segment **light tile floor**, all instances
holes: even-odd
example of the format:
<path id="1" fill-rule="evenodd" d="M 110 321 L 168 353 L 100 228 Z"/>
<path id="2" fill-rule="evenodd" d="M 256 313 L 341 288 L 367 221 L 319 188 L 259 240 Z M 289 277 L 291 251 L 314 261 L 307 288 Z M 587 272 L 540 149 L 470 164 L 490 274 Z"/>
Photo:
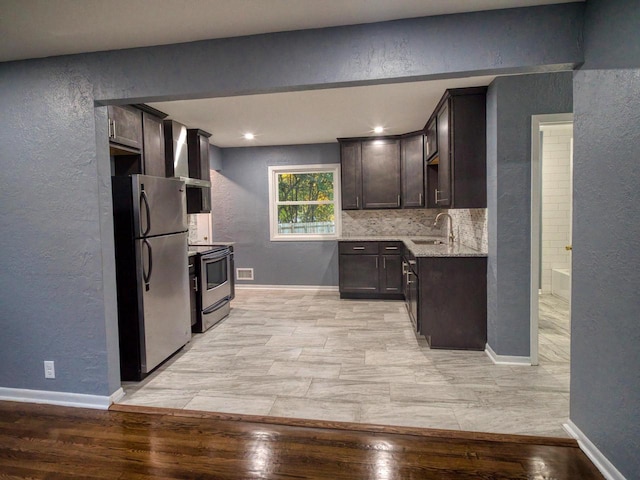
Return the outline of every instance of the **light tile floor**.
<path id="1" fill-rule="evenodd" d="M 389 301 L 340 300 L 337 293 L 294 291 L 239 290 L 229 317 L 206 333 L 194 335 L 191 343 L 142 382 L 123 384 L 126 395 L 120 403 L 196 410 L 460 430 L 567 437 L 562 427 L 569 414 L 569 316 L 567 302 L 549 295 L 540 296 L 540 365 L 536 367 L 494 365 L 484 352 L 430 350 L 423 339 L 415 337 L 403 302 Z"/>

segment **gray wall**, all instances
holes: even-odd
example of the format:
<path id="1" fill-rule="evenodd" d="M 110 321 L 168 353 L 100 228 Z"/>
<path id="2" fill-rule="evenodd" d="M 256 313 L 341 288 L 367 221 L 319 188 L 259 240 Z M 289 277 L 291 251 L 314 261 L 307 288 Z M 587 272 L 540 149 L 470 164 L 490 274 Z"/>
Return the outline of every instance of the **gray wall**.
<path id="1" fill-rule="evenodd" d="M 235 267 L 254 267 L 254 281 L 245 283 L 264 285 L 293 285 L 338 286 L 338 258 L 336 241 L 286 242 L 271 242 L 269 226 L 268 167 L 276 165 L 337 164 L 340 160 L 339 144 L 326 144 L 222 149 L 223 170 L 212 177 L 213 237 L 216 241 L 235 241 Z"/>
<path id="2" fill-rule="evenodd" d="M 571 347 L 571 385 L 570 418 L 628 479 L 640 478 L 640 338 L 640 107 L 640 1 L 598 1 L 588 0 L 584 42 L 590 46 L 584 67 L 574 75 L 574 165 L 573 260 Z"/>
<path id="3" fill-rule="evenodd" d="M 530 356 L 530 297 L 531 147 L 531 115 L 572 112 L 572 72 L 552 74 L 511 76 L 496 78 L 489 87 L 487 109 L 487 123 L 488 221 L 488 343 L 498 355 Z"/>
<path id="4" fill-rule="evenodd" d="M 222 149 L 214 145 L 209 145 L 209 163 L 210 169 L 218 171 L 222 169 Z"/>
<path id="5" fill-rule="evenodd" d="M 3 120 L 0 135 L 0 157 L 7 168 L 1 180 L 2 255 L 7 260 L 0 274 L 0 298 L 3 332 L 0 348 L 0 386 L 14 388 L 26 388 L 103 395 L 113 393 L 118 385 L 116 311 L 108 149 L 106 145 L 106 116 L 103 109 L 94 110 L 94 101 L 130 102 L 239 94 L 446 77 L 495 72 L 537 72 L 571 68 L 583 60 L 581 44 L 583 4 L 563 5 L 406 20 L 375 24 L 263 35 L 0 64 L 0 114 Z M 42 360 L 56 359 L 58 379 L 44 381 Z"/>

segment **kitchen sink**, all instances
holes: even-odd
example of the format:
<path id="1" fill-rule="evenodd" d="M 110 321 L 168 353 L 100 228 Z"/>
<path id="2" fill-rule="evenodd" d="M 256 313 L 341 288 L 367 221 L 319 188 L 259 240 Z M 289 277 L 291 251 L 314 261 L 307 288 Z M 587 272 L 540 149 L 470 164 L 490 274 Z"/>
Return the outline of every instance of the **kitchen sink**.
<path id="1" fill-rule="evenodd" d="M 445 242 L 435 239 L 412 239 L 412 242 L 417 245 L 445 245 Z"/>

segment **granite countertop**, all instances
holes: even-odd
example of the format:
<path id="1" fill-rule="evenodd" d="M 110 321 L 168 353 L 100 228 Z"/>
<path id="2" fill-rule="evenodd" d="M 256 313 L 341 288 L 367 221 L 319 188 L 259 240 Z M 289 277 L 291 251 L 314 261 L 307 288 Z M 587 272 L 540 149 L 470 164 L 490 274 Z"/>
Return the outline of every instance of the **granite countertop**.
<path id="1" fill-rule="evenodd" d="M 396 236 L 391 235 L 387 236 L 355 236 L 341 237 L 338 241 L 402 241 L 412 254 L 418 257 L 486 257 L 488 253 L 479 251 L 456 242 L 452 245 L 448 245 L 446 237 L 420 236 Z M 412 240 L 439 240 L 445 242 L 443 245 L 424 244 L 417 244 Z"/>

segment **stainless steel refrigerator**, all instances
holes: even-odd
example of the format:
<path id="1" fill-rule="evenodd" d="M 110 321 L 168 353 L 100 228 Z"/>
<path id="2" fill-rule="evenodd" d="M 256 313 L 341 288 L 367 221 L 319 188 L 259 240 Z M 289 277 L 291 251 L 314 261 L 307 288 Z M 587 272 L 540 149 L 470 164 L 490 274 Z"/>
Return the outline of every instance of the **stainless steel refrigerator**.
<path id="1" fill-rule="evenodd" d="M 181 180 L 141 175 L 113 176 L 112 183 L 118 310 L 121 375 L 122 380 L 140 380 L 190 340 L 191 336 L 189 286 L 187 256 L 187 226 L 185 185 Z"/>

